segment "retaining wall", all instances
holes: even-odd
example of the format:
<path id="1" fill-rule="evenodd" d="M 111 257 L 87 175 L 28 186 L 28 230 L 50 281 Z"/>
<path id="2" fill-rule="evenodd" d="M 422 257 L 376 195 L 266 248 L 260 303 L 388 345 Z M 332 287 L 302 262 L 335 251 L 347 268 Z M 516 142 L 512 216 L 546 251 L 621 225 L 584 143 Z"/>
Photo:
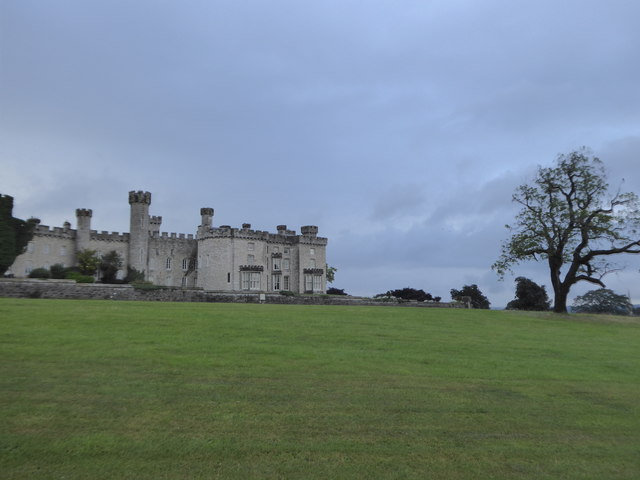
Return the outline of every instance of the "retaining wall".
<path id="1" fill-rule="evenodd" d="M 136 288 L 131 285 L 83 284 L 70 280 L 5 279 L 0 279 L 0 297 L 64 299 L 97 299 L 147 301 L 194 302 L 249 303 L 327 305 L 407 306 L 414 307 L 468 308 L 464 303 L 430 303 L 408 302 L 404 303 L 376 301 L 366 298 L 346 296 L 308 295 L 287 296 L 279 294 L 270 294 L 231 292 L 216 292 L 176 287 L 162 287 Z"/>

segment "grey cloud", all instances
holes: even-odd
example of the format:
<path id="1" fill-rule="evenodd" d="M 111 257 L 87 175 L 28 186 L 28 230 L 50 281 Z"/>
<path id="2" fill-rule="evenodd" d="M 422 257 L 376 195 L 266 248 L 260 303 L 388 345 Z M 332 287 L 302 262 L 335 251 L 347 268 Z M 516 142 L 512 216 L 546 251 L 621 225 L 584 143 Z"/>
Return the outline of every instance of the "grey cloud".
<path id="1" fill-rule="evenodd" d="M 623 176 L 625 188 L 640 192 L 638 165 L 640 112 L 637 21 L 640 3 L 571 0 L 566 2 L 425 2 L 417 0 L 367 3 L 345 1 L 158 2 L 147 0 L 92 2 L 65 0 L 55 3 L 8 0 L 0 8 L 1 77 L 0 102 L 0 192 L 15 195 L 17 210 L 54 224 L 69 219 L 76 207 L 93 208 L 96 229 L 128 229 L 126 191 L 136 188 L 153 191 L 152 213 L 163 216 L 167 230 L 189 233 L 196 227 L 200 206 L 216 207 L 216 222 L 237 225 L 246 221 L 266 230 L 284 222 L 292 227 L 315 223 L 330 239 L 329 255 L 350 290 L 387 289 L 422 281 L 431 272 L 452 287 L 468 280 L 485 281 L 514 212 L 511 197 L 514 187 L 528 180 L 538 164 L 550 164 L 558 153 L 587 144 L 610 166 L 612 186 Z M 488 288 L 512 290 L 507 281 Z"/>

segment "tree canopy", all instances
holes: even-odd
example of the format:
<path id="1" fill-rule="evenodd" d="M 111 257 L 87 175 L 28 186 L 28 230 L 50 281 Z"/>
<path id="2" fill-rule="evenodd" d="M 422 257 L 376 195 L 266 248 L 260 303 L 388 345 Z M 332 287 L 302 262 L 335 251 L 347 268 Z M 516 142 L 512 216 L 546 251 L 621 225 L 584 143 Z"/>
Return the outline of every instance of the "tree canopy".
<path id="1" fill-rule="evenodd" d="M 85 249 L 77 253 L 78 268 L 80 273 L 84 275 L 95 275 L 100 265 L 100 259 L 97 255 L 97 250 Z"/>
<path id="2" fill-rule="evenodd" d="M 0 194 L 0 277 L 8 270 L 15 260 L 17 256 L 23 253 L 28 243 L 32 238 L 36 226 L 40 221 L 34 218 L 23 220 L 13 217 L 13 197 Z"/>
<path id="3" fill-rule="evenodd" d="M 490 302 L 486 296 L 482 293 L 476 284 L 471 285 L 465 285 L 459 290 L 453 289 L 452 288 L 450 292 L 452 300 L 456 301 L 460 301 L 464 297 L 469 297 L 471 300 L 471 304 L 472 308 L 481 309 L 490 309 Z"/>
<path id="4" fill-rule="evenodd" d="M 606 260 L 612 255 L 623 253 L 640 253 L 640 204 L 635 193 L 610 192 L 602 162 L 585 148 L 558 156 L 556 166 L 547 168 L 540 167 L 532 183 L 518 186 L 512 200 L 522 207 L 513 226 L 506 225 L 512 236 L 502 244 L 502 254 L 493 267 L 502 278 L 517 263 L 530 260 L 544 261 L 548 264 L 554 295 L 554 311 L 560 313 L 567 312 L 567 297 L 572 286 L 578 282 L 585 281 L 604 287 L 603 276 L 617 268 Z"/>
<path id="5" fill-rule="evenodd" d="M 634 308 L 627 296 L 618 294 L 608 289 L 603 288 L 592 290 L 581 296 L 576 297 L 573 304 L 573 311 L 580 313 L 607 313 L 621 315 L 632 315 Z"/>
<path id="6" fill-rule="evenodd" d="M 335 275 L 338 269 L 336 267 L 332 267 L 327 264 L 326 265 L 326 277 L 327 283 L 333 283 L 335 279 Z"/>
<path id="7" fill-rule="evenodd" d="M 550 304 L 546 290 L 546 288 L 537 284 L 528 278 L 522 277 L 516 277 L 516 286 L 515 299 L 511 301 L 507 304 L 506 309 L 511 310 L 545 311 L 550 309 Z"/>
<path id="8" fill-rule="evenodd" d="M 421 289 L 416 289 L 408 287 L 404 287 L 406 288 L 392 290 L 376 295 L 375 294 L 375 298 L 388 297 L 393 297 L 406 300 L 415 300 L 420 302 L 429 301 L 434 301 L 438 302 L 442 299 L 439 297 L 435 297 L 431 294 Z"/>
<path id="9" fill-rule="evenodd" d="M 113 250 L 101 256 L 99 265 L 99 269 L 101 274 L 101 281 L 104 283 L 114 283 L 116 280 L 117 274 L 123 263 L 122 259 L 118 252 Z"/>

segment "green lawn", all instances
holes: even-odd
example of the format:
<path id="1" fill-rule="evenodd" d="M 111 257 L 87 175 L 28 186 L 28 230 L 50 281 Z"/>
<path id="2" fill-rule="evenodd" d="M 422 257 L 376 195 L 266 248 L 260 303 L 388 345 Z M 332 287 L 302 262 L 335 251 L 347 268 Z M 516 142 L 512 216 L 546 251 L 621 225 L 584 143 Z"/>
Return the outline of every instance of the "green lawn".
<path id="1" fill-rule="evenodd" d="M 634 319 L 445 309 L 382 307 L 337 307 L 0 299 L 0 478 L 7 479 L 252 479 L 405 479 L 640 479 L 640 323 Z"/>

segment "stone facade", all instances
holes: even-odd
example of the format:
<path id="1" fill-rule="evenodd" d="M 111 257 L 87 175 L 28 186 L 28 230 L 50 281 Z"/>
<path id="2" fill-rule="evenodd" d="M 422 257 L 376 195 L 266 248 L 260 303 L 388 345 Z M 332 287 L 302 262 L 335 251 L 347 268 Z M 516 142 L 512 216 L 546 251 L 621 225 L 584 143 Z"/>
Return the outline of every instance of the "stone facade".
<path id="1" fill-rule="evenodd" d="M 278 225 L 276 233 L 254 230 L 249 223 L 239 228 L 213 225 L 214 209 L 201 208 L 201 223 L 195 235 L 160 232 L 162 217 L 149 215 L 151 192 L 133 191 L 129 193 L 130 215 L 130 234 L 91 230 L 92 209 L 76 209 L 77 225 L 76 231 L 66 222 L 63 228 L 38 225 L 32 240 L 23 254 L 17 257 L 9 272 L 17 278 L 26 277 L 35 268 L 49 268 L 56 263 L 71 267 L 77 263 L 77 253 L 85 249 L 96 250 L 100 255 L 116 250 L 123 260 L 123 269 L 118 275 L 123 278 L 128 266 L 144 273 L 146 279 L 158 285 L 181 287 L 198 287 L 210 291 L 238 291 L 275 292 L 287 290 L 299 293 L 324 293 L 326 289 L 326 253 L 327 239 L 318 236 L 318 226 L 302 226 L 300 234 L 288 229 L 286 225 Z"/>

